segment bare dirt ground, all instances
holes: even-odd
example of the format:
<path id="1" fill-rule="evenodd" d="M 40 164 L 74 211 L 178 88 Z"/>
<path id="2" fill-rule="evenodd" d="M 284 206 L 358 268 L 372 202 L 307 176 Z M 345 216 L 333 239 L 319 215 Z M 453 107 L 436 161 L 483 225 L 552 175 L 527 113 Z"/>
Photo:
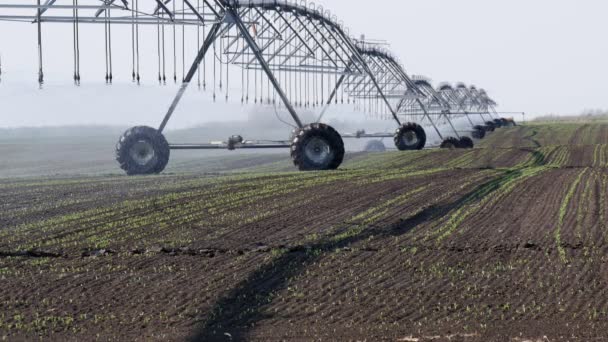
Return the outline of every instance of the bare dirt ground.
<path id="1" fill-rule="evenodd" d="M 91 340 L 308 341 L 312 340 L 403 341 L 596 341 L 608 339 L 608 205 L 608 125 L 561 125 L 534 125 L 499 130 L 473 150 L 441 151 L 437 150 L 408 153 L 353 154 L 340 171 L 319 173 L 289 172 L 288 160 L 248 161 L 241 171 L 229 174 L 184 172 L 151 177 L 95 176 L 0 179 L 0 340 Z"/>

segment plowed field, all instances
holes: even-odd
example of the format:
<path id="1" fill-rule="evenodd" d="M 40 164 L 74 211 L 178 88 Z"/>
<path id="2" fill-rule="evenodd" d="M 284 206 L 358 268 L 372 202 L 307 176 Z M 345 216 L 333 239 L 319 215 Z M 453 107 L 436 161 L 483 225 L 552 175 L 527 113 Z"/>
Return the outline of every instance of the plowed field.
<path id="1" fill-rule="evenodd" d="M 240 341 L 309 340 L 410 341 L 588 341 L 608 339 L 608 125 L 525 125 L 496 131 L 473 150 L 402 152 L 351 155 L 339 172 L 294 173 L 287 160 L 266 157 L 258 162 L 248 159 L 241 172 L 209 174 L 179 173 L 150 177 L 102 176 L 70 178 L 0 179 L 0 340 Z"/>

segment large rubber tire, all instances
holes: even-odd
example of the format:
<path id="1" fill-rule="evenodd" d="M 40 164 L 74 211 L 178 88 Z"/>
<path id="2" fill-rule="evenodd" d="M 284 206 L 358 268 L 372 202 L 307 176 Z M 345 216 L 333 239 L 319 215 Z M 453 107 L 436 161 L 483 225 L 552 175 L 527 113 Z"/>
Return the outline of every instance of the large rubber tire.
<path id="1" fill-rule="evenodd" d="M 445 149 L 453 149 L 460 148 L 460 141 L 456 138 L 452 137 L 448 137 L 441 143 L 440 148 Z"/>
<path id="2" fill-rule="evenodd" d="M 394 141 L 395 145 L 400 151 L 417 150 L 421 150 L 425 147 L 427 138 L 423 127 L 415 123 L 407 123 L 398 128 L 394 136 Z"/>
<path id="3" fill-rule="evenodd" d="M 516 126 L 516 122 L 512 119 L 506 119 L 505 118 L 506 122 L 505 126 L 508 127 L 514 127 Z"/>
<path id="4" fill-rule="evenodd" d="M 489 121 L 485 123 L 487 125 L 485 126 L 486 132 L 494 132 L 496 128 L 496 126 L 494 122 L 493 121 Z"/>
<path id="5" fill-rule="evenodd" d="M 474 148 L 474 143 L 472 139 L 466 136 L 462 136 L 459 141 L 459 148 L 467 149 L 471 149 Z"/>
<path id="6" fill-rule="evenodd" d="M 386 147 L 382 141 L 380 140 L 371 140 L 366 143 L 366 144 L 364 148 L 364 151 L 369 152 L 384 152 L 386 151 Z"/>
<path id="7" fill-rule="evenodd" d="M 116 158 L 121 168 L 129 175 L 145 175 L 161 173 L 167 165 L 170 157 L 170 150 L 168 142 L 163 135 L 154 128 L 143 126 L 137 126 L 126 131 L 121 137 L 116 147 Z"/>
<path id="8" fill-rule="evenodd" d="M 302 171 L 329 170 L 334 170 L 338 168 L 343 161 L 345 153 L 344 143 L 339 133 L 333 127 L 319 123 L 315 123 L 298 130 L 294 136 L 291 146 L 291 157 L 296 167 Z"/>
<path id="9" fill-rule="evenodd" d="M 485 138 L 486 132 L 485 128 L 484 127 L 480 125 L 477 125 L 473 127 L 472 137 L 480 140 Z"/>

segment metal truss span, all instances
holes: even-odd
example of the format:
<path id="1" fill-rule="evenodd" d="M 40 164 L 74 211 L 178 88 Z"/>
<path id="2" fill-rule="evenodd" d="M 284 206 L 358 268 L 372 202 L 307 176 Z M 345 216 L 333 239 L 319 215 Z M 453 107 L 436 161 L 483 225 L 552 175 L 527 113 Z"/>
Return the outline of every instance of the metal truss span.
<path id="1" fill-rule="evenodd" d="M 103 30 L 105 37 L 94 36 L 105 45 L 106 83 L 113 83 L 115 63 L 131 63 L 131 79 L 139 84 L 146 70 L 141 67 L 140 59 L 156 59 L 158 83 L 163 84 L 173 81 L 181 85 L 156 131 L 162 134 L 189 86 L 195 83 L 204 90 L 211 92 L 214 101 L 224 96 L 226 100 L 237 98 L 243 104 L 265 105 L 278 117 L 278 109 L 289 114 L 295 128 L 302 129 L 312 124 L 318 125 L 333 106 L 346 104 L 355 106 L 346 116 L 360 110 L 370 118 L 393 120 L 399 130 L 414 125 L 432 127 L 441 139 L 448 134 L 457 138 L 474 130 L 480 125 L 497 119 L 496 104 L 484 90 L 459 84 L 454 87 L 447 84 L 434 88 L 429 78 L 409 75 L 397 57 L 381 42 L 353 38 L 344 24 L 324 8 L 305 1 L 265 0 L 9 0 L 0 2 L 0 21 L 32 23 L 37 27 L 38 67 L 38 81 L 42 84 L 45 78 L 45 48 L 53 48 L 46 44 L 45 26 L 53 24 L 69 24 L 73 34 L 54 38 L 73 40 L 73 57 L 74 67 L 73 80 L 79 85 L 82 77 L 80 67 L 80 42 L 90 30 L 80 32 L 81 25 L 95 24 Z M 187 146 L 173 145 L 182 148 L 211 148 L 236 146 L 273 148 L 277 146 L 286 147 L 286 143 L 256 143 L 252 140 L 232 139 L 232 143 Z M 114 58 L 115 50 L 122 48 L 111 38 L 118 36 L 131 40 L 130 50 L 123 51 L 123 59 Z M 468 131 L 457 130 L 453 120 L 466 118 L 470 124 Z M 156 42 L 155 51 L 140 51 L 142 39 Z M 343 136 L 368 137 L 392 136 L 393 133 L 363 134 L 343 134 Z M 315 113 L 315 122 L 304 122 L 300 114 L 305 111 Z M 240 88 L 240 96 L 234 96 L 234 88 Z M 132 58 L 124 58 L 125 53 L 130 53 Z"/>

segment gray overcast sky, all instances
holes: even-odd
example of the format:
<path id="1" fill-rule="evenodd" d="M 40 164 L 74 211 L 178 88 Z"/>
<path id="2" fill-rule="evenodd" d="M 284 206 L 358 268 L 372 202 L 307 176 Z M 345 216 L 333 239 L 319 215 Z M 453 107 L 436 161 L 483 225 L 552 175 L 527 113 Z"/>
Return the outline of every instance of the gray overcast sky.
<path id="1" fill-rule="evenodd" d="M 410 74 L 424 74 L 437 83 L 444 81 L 462 81 L 485 88 L 499 103 L 502 111 L 525 111 L 532 115 L 577 113 L 585 109 L 608 109 L 604 83 L 608 76 L 608 19 L 608 0 L 376 0 L 372 1 L 324 0 L 315 2 L 323 5 L 343 21 L 354 37 L 364 33 L 367 38 L 387 40 Z M 83 85 L 78 89 L 71 84 L 72 55 L 71 50 L 71 30 L 69 26 L 50 26 L 45 31 L 45 61 L 48 81 L 43 90 L 38 89 L 36 81 L 36 47 L 34 25 L 0 23 L 0 51 L 2 55 L 3 73 L 0 88 L 0 126 L 23 126 L 81 124 L 158 124 L 176 89 L 175 85 L 161 87 L 156 85 L 156 57 L 144 59 L 144 87 L 130 85 L 130 45 L 116 37 L 115 57 L 117 84 L 111 87 L 103 86 L 103 26 L 80 29 L 87 38 L 83 43 Z M 244 117 L 249 109 L 238 104 L 212 104 L 208 95 L 198 94 L 194 90 L 188 93 L 171 127 L 183 127 L 218 119 L 229 120 Z M 155 40 L 142 43 L 155 54 Z M 240 99 L 240 90 L 234 89 L 234 99 Z"/>

